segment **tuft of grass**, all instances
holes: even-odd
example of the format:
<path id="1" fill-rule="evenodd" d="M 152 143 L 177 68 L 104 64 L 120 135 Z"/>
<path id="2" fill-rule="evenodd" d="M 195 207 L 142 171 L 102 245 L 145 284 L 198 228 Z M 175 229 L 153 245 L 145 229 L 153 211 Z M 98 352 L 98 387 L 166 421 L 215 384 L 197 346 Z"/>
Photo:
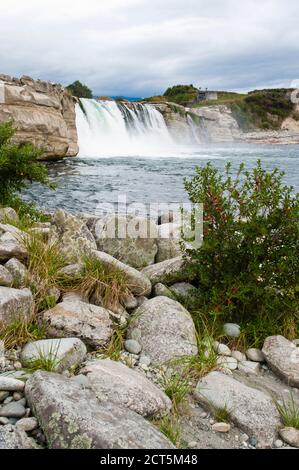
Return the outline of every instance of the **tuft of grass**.
<path id="1" fill-rule="evenodd" d="M 200 329 L 197 324 L 197 331 L 196 336 L 198 352 L 197 355 L 187 355 L 176 358 L 171 361 L 170 365 L 179 367 L 179 369 L 182 369 L 184 375 L 188 376 L 191 380 L 197 381 L 210 372 L 217 368 L 217 359 L 218 355 L 214 350 L 212 346 L 214 340 L 212 336 L 212 329 L 207 330 L 202 334 L 199 333 Z"/>
<path id="2" fill-rule="evenodd" d="M 42 349 L 38 350 L 38 357 L 27 362 L 26 366 L 26 370 L 33 373 L 38 370 L 43 370 L 49 372 L 57 371 L 57 369 L 61 361 L 58 357 L 58 353 L 60 342 L 55 346 L 51 346 L 50 351 L 46 353 Z"/>
<path id="3" fill-rule="evenodd" d="M 124 346 L 127 328 L 129 326 L 125 325 L 125 326 L 116 325 L 115 324 L 113 333 L 109 342 L 107 346 L 101 350 L 96 352 L 103 354 L 104 357 L 115 361 L 119 361 L 121 356 L 121 352 L 124 350 Z"/>
<path id="4" fill-rule="evenodd" d="M 58 243 L 56 242 L 46 242 L 40 234 L 32 233 L 26 236 L 23 240 L 24 245 L 28 253 L 28 270 L 29 274 L 27 282 L 27 287 L 31 288 L 36 300 L 37 310 L 39 311 L 49 304 L 53 307 L 53 299 L 49 299 L 49 289 L 56 286 L 58 282 L 60 269 L 66 265 L 65 260 Z"/>
<path id="5" fill-rule="evenodd" d="M 51 217 L 45 214 L 36 207 L 34 203 L 24 202 L 21 198 L 14 196 L 9 202 L 9 206 L 13 208 L 17 212 L 18 216 L 17 220 L 13 218 L 5 217 L 3 222 L 15 226 L 21 230 L 26 232 L 32 228 L 36 222 L 46 222 L 50 221 Z"/>
<path id="6" fill-rule="evenodd" d="M 40 326 L 37 322 L 35 318 L 28 321 L 22 318 L 19 318 L 14 320 L 10 323 L 8 325 L 0 324 L 0 338 L 4 343 L 5 349 L 9 350 L 14 348 L 17 346 L 21 346 L 29 342 L 38 340 L 46 338 L 46 330 L 44 326 Z"/>
<path id="7" fill-rule="evenodd" d="M 289 427 L 294 427 L 294 428 L 299 430 L 299 408 L 296 404 L 293 396 L 291 392 L 290 395 L 290 401 L 286 402 L 283 398 L 281 402 L 275 401 L 275 404 L 280 415 L 282 419 L 284 426 Z"/>
<path id="8" fill-rule="evenodd" d="M 229 422 L 230 418 L 230 411 L 228 408 L 227 404 L 226 404 L 222 407 L 218 407 L 211 404 L 210 403 L 210 408 L 212 413 L 214 417 L 217 422 Z"/>
<path id="9" fill-rule="evenodd" d="M 79 275 L 71 278 L 65 277 L 62 280 L 62 285 L 67 289 L 71 289 L 79 292 L 85 297 L 97 304 L 102 305 L 106 308 L 111 309 L 122 303 L 125 298 L 130 294 L 129 285 L 125 274 L 120 270 L 116 268 L 112 269 L 93 256 L 84 255 L 82 259 L 82 269 Z"/>
<path id="10" fill-rule="evenodd" d="M 159 421 L 158 426 L 159 424 L 159 430 L 176 446 L 174 447 L 180 448 L 181 446 L 181 432 L 178 419 L 177 416 L 171 415 L 167 415 Z"/>
<path id="11" fill-rule="evenodd" d="M 162 376 L 161 384 L 165 393 L 170 399 L 173 405 L 173 409 L 175 413 L 178 413 L 180 408 L 184 403 L 188 394 L 191 390 L 190 381 L 188 377 L 177 372 L 170 372 L 167 370 Z"/>

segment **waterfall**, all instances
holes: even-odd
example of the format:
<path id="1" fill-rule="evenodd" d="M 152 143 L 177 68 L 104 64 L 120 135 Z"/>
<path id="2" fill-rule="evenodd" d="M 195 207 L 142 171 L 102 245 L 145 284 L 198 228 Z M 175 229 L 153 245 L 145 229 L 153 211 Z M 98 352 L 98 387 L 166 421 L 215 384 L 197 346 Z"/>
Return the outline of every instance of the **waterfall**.
<path id="1" fill-rule="evenodd" d="M 189 114 L 187 114 L 187 122 L 191 131 L 192 136 L 195 143 L 200 144 L 209 142 L 209 135 L 207 130 L 202 119 L 201 118 L 196 116 L 196 122 L 195 122 L 193 117 Z"/>
<path id="2" fill-rule="evenodd" d="M 109 101 L 99 101 L 87 99 L 81 99 L 79 104 L 76 105 L 76 123 L 78 135 L 79 149 L 79 156 L 86 157 L 120 156 L 135 155 L 139 156 L 148 155 L 156 155 L 160 152 L 173 147 L 174 143 L 169 133 L 162 114 L 150 105 L 146 104 Z"/>

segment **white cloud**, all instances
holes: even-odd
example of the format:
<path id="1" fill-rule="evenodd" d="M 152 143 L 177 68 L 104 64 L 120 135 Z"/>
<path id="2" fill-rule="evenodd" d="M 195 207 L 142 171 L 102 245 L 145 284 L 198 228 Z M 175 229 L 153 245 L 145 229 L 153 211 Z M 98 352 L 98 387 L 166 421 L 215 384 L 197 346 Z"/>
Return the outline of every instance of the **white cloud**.
<path id="1" fill-rule="evenodd" d="M 0 56 L 1 72 L 18 76 L 24 74 L 39 78 L 50 79 L 67 84 L 78 79 L 88 84 L 98 94 L 110 94 L 147 95 L 161 92 L 169 85 L 182 82 L 221 89 L 249 89 L 257 87 L 282 85 L 289 86 L 291 81 L 299 77 L 298 55 L 299 49 L 299 31 L 297 25 L 299 6 L 296 0 L 162 0 L 81 0 L 21 1 L 10 0 L 0 12 Z"/>

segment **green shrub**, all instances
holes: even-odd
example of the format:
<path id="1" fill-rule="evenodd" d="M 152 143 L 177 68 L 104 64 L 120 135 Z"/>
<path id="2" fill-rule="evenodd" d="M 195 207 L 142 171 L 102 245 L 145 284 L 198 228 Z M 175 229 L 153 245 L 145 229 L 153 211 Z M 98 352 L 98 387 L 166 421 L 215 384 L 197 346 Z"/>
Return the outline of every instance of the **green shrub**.
<path id="1" fill-rule="evenodd" d="M 46 167 L 41 163 L 37 161 L 44 151 L 38 149 L 29 143 L 17 144 L 13 143 L 12 139 L 15 133 L 15 129 L 12 122 L 8 122 L 0 125 L 0 205 L 9 205 L 15 197 L 15 194 L 25 188 L 28 182 L 35 181 L 43 184 L 50 185 Z"/>
<path id="2" fill-rule="evenodd" d="M 231 175 L 231 164 L 227 165 L 223 176 L 210 164 L 196 169 L 196 175 L 189 181 L 185 181 L 185 187 L 192 203 L 204 203 L 204 218 L 203 222 L 204 238 L 203 244 L 199 249 L 186 248 L 184 253 L 188 260 L 190 273 L 198 284 L 197 317 L 203 312 L 213 319 L 220 318 L 221 322 L 234 321 L 241 323 L 251 334 L 247 339 L 255 342 L 259 335 L 259 325 L 270 334 L 284 334 L 290 337 L 298 335 L 299 297 L 299 195 L 292 194 L 292 187 L 284 186 L 282 182 L 283 174 L 276 169 L 267 173 L 258 162 L 256 167 L 249 173 L 241 164 L 235 180 Z"/>
<path id="3" fill-rule="evenodd" d="M 93 97 L 92 92 L 88 87 L 77 80 L 73 83 L 66 87 L 68 91 L 69 91 L 71 95 L 80 98 L 87 98 L 91 99 Z"/>

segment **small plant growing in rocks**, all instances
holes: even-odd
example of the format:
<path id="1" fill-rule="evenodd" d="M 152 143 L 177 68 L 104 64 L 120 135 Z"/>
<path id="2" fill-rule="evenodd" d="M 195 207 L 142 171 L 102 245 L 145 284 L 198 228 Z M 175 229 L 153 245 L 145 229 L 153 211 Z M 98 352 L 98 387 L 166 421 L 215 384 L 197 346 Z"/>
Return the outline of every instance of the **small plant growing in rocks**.
<path id="1" fill-rule="evenodd" d="M 290 399 L 287 403 L 285 399 L 283 399 L 280 401 L 275 401 L 276 406 L 281 417 L 283 422 L 284 426 L 288 427 L 292 427 L 299 430 L 299 408 L 296 404 L 294 398 L 292 394 L 290 394 Z"/>

